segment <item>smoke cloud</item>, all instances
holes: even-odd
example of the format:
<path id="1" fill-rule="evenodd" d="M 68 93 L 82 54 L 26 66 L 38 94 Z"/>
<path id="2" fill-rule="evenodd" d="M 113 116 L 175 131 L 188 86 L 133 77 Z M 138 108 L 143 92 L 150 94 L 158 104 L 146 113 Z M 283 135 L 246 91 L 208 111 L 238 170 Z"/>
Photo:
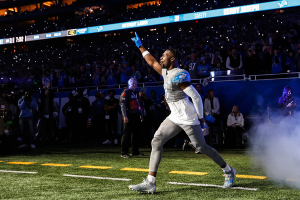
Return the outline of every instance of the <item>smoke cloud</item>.
<path id="1" fill-rule="evenodd" d="M 261 165 L 266 174 L 268 178 L 279 184 L 285 184 L 291 187 L 300 189 L 300 113 L 294 113 L 296 114 L 286 117 L 274 117 L 271 122 L 267 116 L 264 123 L 255 126 L 251 129 L 249 133 L 250 137 L 250 153 L 254 159 L 254 165 Z"/>

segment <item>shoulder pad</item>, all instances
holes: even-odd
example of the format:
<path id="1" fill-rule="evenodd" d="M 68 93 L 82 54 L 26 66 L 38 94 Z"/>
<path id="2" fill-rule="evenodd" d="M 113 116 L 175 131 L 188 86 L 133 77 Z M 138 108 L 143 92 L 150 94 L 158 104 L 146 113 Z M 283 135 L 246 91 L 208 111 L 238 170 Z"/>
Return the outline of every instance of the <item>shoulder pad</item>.
<path id="1" fill-rule="evenodd" d="M 187 71 L 184 70 L 184 71 L 179 72 L 175 74 L 174 81 L 176 84 L 177 85 L 180 83 L 189 82 L 190 84 L 191 80 L 190 75 Z"/>

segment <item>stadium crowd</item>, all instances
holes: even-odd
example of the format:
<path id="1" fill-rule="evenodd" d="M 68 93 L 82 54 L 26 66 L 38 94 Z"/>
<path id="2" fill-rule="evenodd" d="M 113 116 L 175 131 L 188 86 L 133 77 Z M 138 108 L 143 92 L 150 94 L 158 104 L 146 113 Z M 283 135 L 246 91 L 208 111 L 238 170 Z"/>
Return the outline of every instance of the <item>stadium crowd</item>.
<path id="1" fill-rule="evenodd" d="M 50 7 L 39 9 L 38 8 L 30 12 L 26 11 L 21 13 L 12 13 L 1 18 L 13 17 L 17 15 L 27 15 L 57 9 L 69 9 L 74 6 L 74 13 L 81 13 L 79 14 L 71 14 L 66 16 L 64 15 L 60 16 L 54 20 L 46 18 L 38 17 L 41 19 L 36 19 L 34 24 L 23 23 L 22 25 L 18 24 L 13 25 L 9 28 L 7 27 L 0 29 L 0 38 L 7 37 L 16 37 L 24 35 L 29 35 L 63 30 L 77 28 L 85 28 L 83 27 L 102 25 L 137 20 L 168 16 L 171 15 L 180 14 L 210 10 L 244 5 L 267 2 L 272 0 L 238 0 L 234 1 L 230 0 L 206 0 L 200 2 L 196 0 L 187 0 L 183 3 L 179 0 L 174 1 L 162 0 L 160 4 L 147 4 L 137 8 L 131 9 L 126 9 L 126 5 L 119 7 L 122 9 L 115 9 L 115 7 L 109 4 L 103 7 L 100 4 L 100 8 L 93 10 L 92 8 L 85 10 L 83 5 L 82 7 L 80 3 L 84 2 L 84 5 L 89 3 L 89 1 L 81 1 L 77 0 L 70 5 L 66 4 L 62 5 L 56 4 Z M 91 0 L 90 2 L 95 2 Z"/>

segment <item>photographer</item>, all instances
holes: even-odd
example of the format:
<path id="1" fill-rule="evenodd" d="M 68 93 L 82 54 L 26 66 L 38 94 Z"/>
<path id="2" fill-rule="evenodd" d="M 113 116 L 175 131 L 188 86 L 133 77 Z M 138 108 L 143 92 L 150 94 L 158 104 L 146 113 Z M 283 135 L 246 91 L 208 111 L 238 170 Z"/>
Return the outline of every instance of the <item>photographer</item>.
<path id="1" fill-rule="evenodd" d="M 286 86 L 283 91 L 283 95 L 279 98 L 278 104 L 280 111 L 280 115 L 283 116 L 288 116 L 293 114 L 295 109 L 297 105 L 294 101 L 294 98 L 292 96 L 293 91 L 290 87 Z"/>
<path id="2" fill-rule="evenodd" d="M 25 145 L 25 143 L 18 147 L 21 148 L 27 147 L 27 143 L 32 148 L 36 148 L 36 146 L 34 144 L 34 117 L 33 113 L 34 113 L 37 107 L 37 103 L 35 99 L 33 98 L 29 92 L 26 92 L 24 96 L 18 101 L 18 106 L 20 110 L 19 120 L 21 136 L 22 136 L 22 141 L 27 141 Z M 29 129 L 29 139 L 25 140 L 25 134 L 27 126 Z"/>

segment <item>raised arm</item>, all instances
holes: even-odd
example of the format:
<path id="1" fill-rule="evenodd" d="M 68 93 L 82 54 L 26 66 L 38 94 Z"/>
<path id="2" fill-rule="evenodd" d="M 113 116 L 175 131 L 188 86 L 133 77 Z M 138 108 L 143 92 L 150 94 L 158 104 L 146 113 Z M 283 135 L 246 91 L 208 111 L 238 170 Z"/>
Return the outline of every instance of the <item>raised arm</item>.
<path id="1" fill-rule="evenodd" d="M 135 33 L 136 37 L 130 39 L 135 42 L 136 46 L 138 47 L 147 63 L 156 71 L 161 75 L 162 75 L 162 67 L 156 59 L 144 48 L 139 37 L 138 37 L 137 33 Z"/>

